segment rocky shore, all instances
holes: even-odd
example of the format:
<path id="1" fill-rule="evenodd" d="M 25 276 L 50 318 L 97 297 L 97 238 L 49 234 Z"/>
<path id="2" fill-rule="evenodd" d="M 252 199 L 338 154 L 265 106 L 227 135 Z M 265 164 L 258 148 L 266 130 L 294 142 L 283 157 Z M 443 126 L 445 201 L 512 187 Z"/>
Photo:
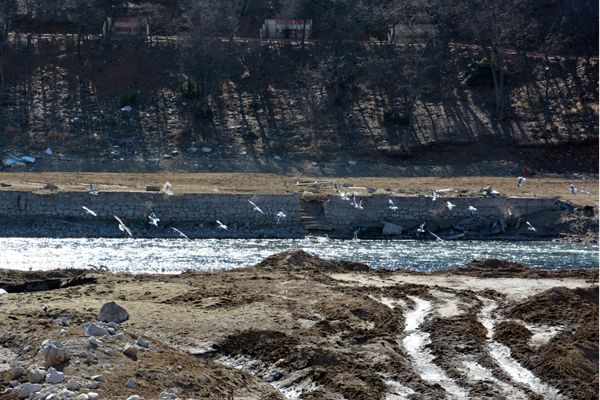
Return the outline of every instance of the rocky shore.
<path id="1" fill-rule="evenodd" d="M 186 273 L 179 275 L 129 275 L 80 270 L 25 272 L 0 270 L 0 385 L 0 398 L 65 399 L 214 398 L 257 399 L 289 398 L 294 399 L 435 399 L 439 398 L 590 399 L 598 399 L 598 270 L 533 271 L 524 265 L 497 260 L 481 260 L 452 271 L 424 274 L 401 271 L 375 271 L 361 263 L 324 260 L 301 251 L 289 251 L 269 257 L 257 265 L 221 273 Z"/>

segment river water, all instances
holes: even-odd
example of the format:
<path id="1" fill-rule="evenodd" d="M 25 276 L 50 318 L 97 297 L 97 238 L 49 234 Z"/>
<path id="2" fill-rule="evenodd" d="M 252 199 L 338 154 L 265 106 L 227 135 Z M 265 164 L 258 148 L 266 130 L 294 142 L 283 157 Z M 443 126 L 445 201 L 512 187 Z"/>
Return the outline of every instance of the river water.
<path id="1" fill-rule="evenodd" d="M 598 267 L 598 246 L 572 243 L 486 241 L 447 241 L 443 242 L 402 240 L 338 240 L 322 238 L 288 239 L 214 239 L 196 240 L 174 239 L 62 239 L 36 238 L 0 238 L 0 268 L 24 270 L 43 270 L 55 268 L 92 268 L 105 267 L 114 272 L 148 273 L 178 273 L 186 270 L 217 271 L 253 265 L 268 256 L 286 250 L 299 248 L 326 258 L 362 261 L 374 268 L 428 271 L 443 269 L 462 265 L 474 259 L 497 258 L 517 261 L 535 268 L 587 268 Z"/>

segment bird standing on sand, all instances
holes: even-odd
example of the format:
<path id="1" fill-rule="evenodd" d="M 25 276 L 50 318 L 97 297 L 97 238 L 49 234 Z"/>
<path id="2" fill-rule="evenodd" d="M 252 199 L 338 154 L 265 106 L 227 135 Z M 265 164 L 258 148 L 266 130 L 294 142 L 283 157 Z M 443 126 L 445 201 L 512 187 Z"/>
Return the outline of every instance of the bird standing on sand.
<path id="1" fill-rule="evenodd" d="M 452 203 L 449 201 L 447 201 L 446 205 L 449 210 L 451 211 L 456 205 Z"/>
<path id="2" fill-rule="evenodd" d="M 217 228 L 220 229 L 224 230 L 228 230 L 227 226 L 223 224 L 223 223 L 218 220 L 216 220 L 217 226 L 218 224 Z"/>
<path id="3" fill-rule="evenodd" d="M 182 237 L 188 239 L 190 238 L 182 232 L 176 228 L 175 227 L 171 227 L 171 229 L 175 231 L 177 233 Z"/>
<path id="4" fill-rule="evenodd" d="M 388 208 L 394 213 L 398 211 L 398 207 L 396 206 L 395 205 L 392 199 L 388 199 L 389 206 Z"/>
<path id="5" fill-rule="evenodd" d="M 88 193 L 91 195 L 98 195 L 99 192 L 98 191 L 93 184 L 89 184 L 88 189 Z"/>
<path id="6" fill-rule="evenodd" d="M 173 193 L 171 189 L 172 187 L 171 183 L 167 181 L 163 186 L 162 190 L 165 194 L 169 195 L 173 195 Z"/>
<path id="7" fill-rule="evenodd" d="M 258 212 L 263 215 L 265 214 L 256 204 L 249 200 L 248 201 L 252 206 L 254 211 Z"/>
<path id="8" fill-rule="evenodd" d="M 153 211 L 148 217 L 149 219 L 149 224 L 158 227 L 158 223 L 160 220 Z"/>
<path id="9" fill-rule="evenodd" d="M 519 188 L 523 186 L 523 185 L 526 180 L 526 178 L 522 177 L 518 177 L 517 180 L 517 187 Z"/>
<path id="10" fill-rule="evenodd" d="M 570 192 L 574 195 L 576 194 L 577 190 L 576 186 L 572 184 L 569 185 Z"/>
<path id="11" fill-rule="evenodd" d="M 119 222 L 119 224 L 118 226 L 120 230 L 125 232 L 129 234 L 130 237 L 132 237 L 132 233 L 131 231 L 119 217 L 115 215 L 113 215 L 115 219 Z"/>
<path id="12" fill-rule="evenodd" d="M 528 227 L 527 229 L 531 231 L 535 232 L 537 231 L 535 227 L 533 227 L 529 221 L 526 221 L 526 223 Z"/>
<path id="13" fill-rule="evenodd" d="M 84 206 L 82 206 L 82 209 L 86 211 L 86 213 L 91 215 L 95 217 L 98 215 L 95 212 L 88 208 Z"/>

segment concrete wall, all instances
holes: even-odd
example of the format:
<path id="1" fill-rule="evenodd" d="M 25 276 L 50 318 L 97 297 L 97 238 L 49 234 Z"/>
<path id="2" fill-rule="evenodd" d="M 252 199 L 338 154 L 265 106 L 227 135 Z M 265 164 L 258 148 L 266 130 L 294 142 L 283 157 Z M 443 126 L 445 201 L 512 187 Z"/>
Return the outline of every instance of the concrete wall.
<path id="1" fill-rule="evenodd" d="M 339 197 L 333 197 L 324 204 L 324 212 L 328 225 L 333 227 L 366 225 L 385 221 L 394 223 L 409 228 L 414 225 L 427 221 L 435 221 L 448 224 L 459 222 L 471 216 L 468 206 L 477 207 L 477 215 L 486 219 L 501 219 L 509 217 L 509 210 L 514 218 L 540 211 L 557 209 L 558 205 L 556 199 L 546 198 L 509 198 L 503 197 L 489 198 L 439 197 L 435 202 L 429 197 L 393 197 L 377 195 L 365 197 L 359 197 L 358 200 L 362 200 L 363 211 L 351 206 L 350 202 L 343 200 Z M 390 210 L 388 200 L 391 198 L 399 210 L 395 213 Z M 446 201 L 457 205 L 451 211 L 447 208 Z"/>
<path id="2" fill-rule="evenodd" d="M 125 219 L 144 220 L 150 212 L 155 212 L 162 222 L 213 222 L 218 219 L 225 224 L 234 223 L 259 226 L 272 224 L 277 213 L 282 210 L 288 216 L 280 225 L 300 223 L 299 204 L 299 195 L 259 195 L 187 194 L 169 196 L 161 193 L 141 192 L 101 192 L 96 196 L 83 192 L 63 192 L 43 194 L 17 191 L 1 191 L 0 196 L 0 217 L 72 217 L 86 219 L 97 219 L 84 211 L 81 207 L 85 206 L 97 213 L 99 219 L 113 219 L 113 214 Z M 255 202 L 265 213 L 264 215 L 254 211 L 248 200 Z"/>
<path id="3" fill-rule="evenodd" d="M 253 228 L 279 228 L 281 234 L 286 229 L 303 234 L 302 213 L 310 215 L 298 194 L 270 195 L 200 194 L 169 195 L 147 192 L 101 192 L 97 197 L 84 192 L 35 193 L 20 191 L 0 191 L 0 218 L 31 218 L 45 219 L 49 222 L 65 219 L 98 223 L 102 221 L 114 223 L 113 214 L 123 218 L 127 223 L 145 221 L 151 212 L 155 212 L 161 220 L 161 224 L 182 223 L 191 228 L 199 224 L 214 228 L 216 220 L 237 228 L 247 227 L 251 236 Z M 435 222 L 441 228 L 467 220 L 471 217 L 468 206 L 475 206 L 478 210 L 477 216 L 489 221 L 512 219 L 548 210 L 559 210 L 559 204 L 555 199 L 543 198 L 483 198 L 443 197 L 434 202 L 428 197 L 392 197 L 399 210 L 395 213 L 389 210 L 388 195 L 373 195 L 358 198 L 362 200 L 363 210 L 356 209 L 337 195 L 322 203 L 322 212 L 316 213 L 318 225 L 328 227 L 345 233 L 350 232 L 349 228 L 359 226 L 381 226 L 383 222 L 391 222 L 408 230 L 424 222 Z M 275 226 L 276 214 L 280 211 L 286 212 L 287 218 Z M 247 200 L 252 200 L 264 211 L 266 216 L 254 211 Z M 97 213 L 98 217 L 87 215 L 82 206 L 88 207 Z M 445 206 L 448 200 L 457 206 L 451 211 Z"/>

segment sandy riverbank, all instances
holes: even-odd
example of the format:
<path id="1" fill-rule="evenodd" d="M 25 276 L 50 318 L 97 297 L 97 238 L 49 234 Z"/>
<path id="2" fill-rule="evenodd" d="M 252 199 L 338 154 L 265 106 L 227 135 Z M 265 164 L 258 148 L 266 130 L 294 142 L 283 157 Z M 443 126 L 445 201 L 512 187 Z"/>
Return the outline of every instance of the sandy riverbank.
<path id="1" fill-rule="evenodd" d="M 92 388 L 80 388 L 77 393 L 93 392 L 106 399 L 126 398 L 136 393 L 149 399 L 171 389 L 182 398 L 420 399 L 435 399 L 450 394 L 458 398 L 598 399 L 598 274 L 597 270 L 535 271 L 518 264 L 497 261 L 477 262 L 455 271 L 433 274 L 372 271 L 364 264 L 326 261 L 298 250 L 272 256 L 254 267 L 219 273 L 187 273 L 180 275 L 129 275 L 79 271 L 36 273 L 0 272 L 0 285 L 10 293 L 0 296 L 1 387 L 8 387 L 16 362 L 28 369 L 44 362 L 37 350 L 45 339 L 61 340 L 71 351 L 71 361 L 61 366 L 67 381 L 77 381 Z M 113 299 L 127 309 L 131 318 L 115 328 L 126 335 L 99 337 L 101 343 L 93 347 L 80 324 L 95 321 L 100 305 Z M 149 343 L 148 349 L 141 349 L 135 360 L 120 352 L 126 343 L 132 344 L 139 335 Z M 34 281 L 46 281 L 43 291 L 16 292 L 35 289 Z M 42 386 L 45 391 L 67 387 L 65 383 Z M 63 283 L 82 272 L 86 279 Z M 134 388 L 125 387 L 129 377 L 136 383 Z M 93 381 L 95 375 L 102 375 L 104 382 Z M 16 379 L 26 383 L 26 375 Z"/>

